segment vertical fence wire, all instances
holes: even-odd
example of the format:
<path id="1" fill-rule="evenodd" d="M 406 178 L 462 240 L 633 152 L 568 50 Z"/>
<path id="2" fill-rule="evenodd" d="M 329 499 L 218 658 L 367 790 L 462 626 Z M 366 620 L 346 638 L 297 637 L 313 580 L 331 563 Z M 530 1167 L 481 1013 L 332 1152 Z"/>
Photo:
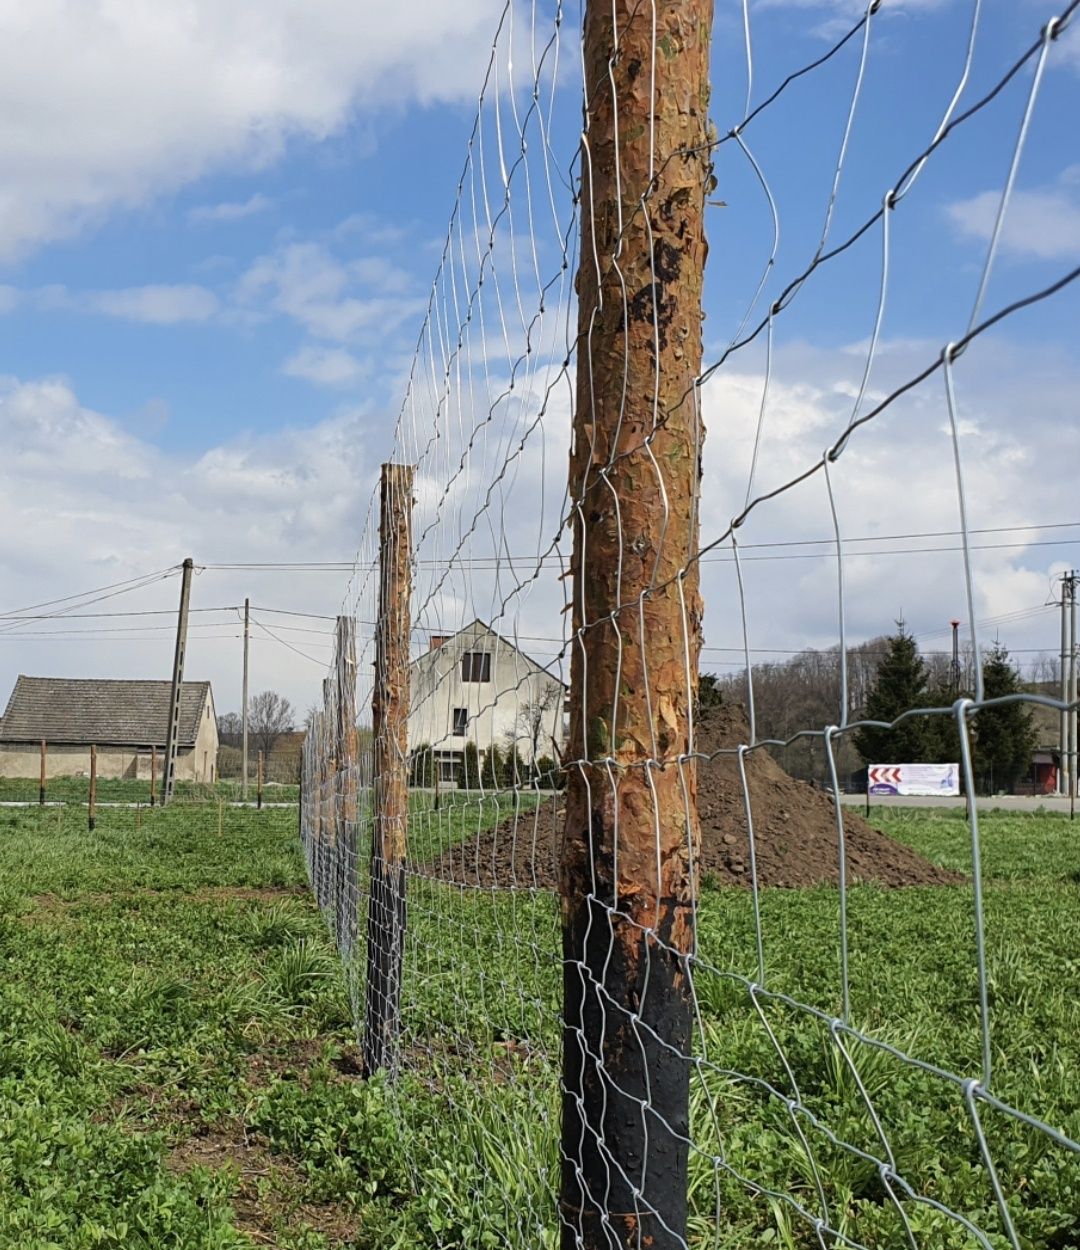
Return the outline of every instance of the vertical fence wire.
<path id="1" fill-rule="evenodd" d="M 374 491 L 339 617 L 334 657 L 304 743 L 301 830 L 309 877 L 341 952 L 369 1079 L 384 1082 L 417 1185 L 430 1199 L 432 1244 L 582 1247 L 911 1246 L 1055 1247 L 1073 1244 L 1080 1127 L 1058 1056 L 1076 1053 L 1060 988 L 1075 986 L 1075 947 L 1047 952 L 1054 969 L 1026 964 L 1021 897 L 989 877 L 973 762 L 997 717 L 1066 703 L 1022 687 L 996 694 L 984 680 L 976 615 L 1009 620 L 975 531 L 994 501 L 964 411 L 992 401 L 972 361 L 993 372 L 994 343 L 1025 379 L 1024 317 L 1046 333 L 1075 307 L 1075 262 L 1004 270 L 1028 152 L 1070 85 L 1054 75 L 1077 4 L 1065 4 L 990 72 L 977 55 L 1005 38 L 977 0 L 959 16 L 914 18 L 908 86 L 925 71 L 937 95 L 878 151 L 866 137 L 867 115 L 890 80 L 891 6 L 875 0 L 795 69 L 776 73 L 769 11 L 745 5 L 737 39 L 723 20 L 711 55 L 707 2 L 589 5 L 577 30 L 560 3 L 504 6 L 388 461 L 403 472 Z M 926 680 L 882 717 L 869 696 L 883 634 L 925 586 L 903 572 L 869 578 L 865 527 L 921 533 L 919 490 L 961 519 L 927 582 L 966 612 L 972 641 L 970 697 L 936 698 Z M 969 800 L 964 861 L 935 864 L 845 810 L 840 789 L 877 744 L 931 740 L 961 772 Z M 984 247 L 980 266 L 928 216 L 924 188 L 976 167 L 977 190 L 953 215 Z M 769 696 L 781 665 L 761 661 L 773 632 L 807 640 L 800 669 L 824 674 L 825 699 Z M 407 742 L 387 734 L 387 632 L 407 676 L 394 692 Z M 737 44 L 748 98 L 709 97 L 709 66 L 735 80 Z M 938 308 L 895 321 L 940 270 L 949 277 Z M 812 338 L 831 315 L 848 346 L 833 352 Z M 732 674 L 698 685 L 716 654 L 735 656 Z M 379 535 L 396 493 L 412 524 Z M 1061 1007 L 1056 1017 L 1025 998 L 1028 980 Z M 779 559 L 820 559 L 814 576 L 790 575 Z M 1065 181 L 1076 153 L 1053 154 Z M 703 220 L 715 254 L 706 275 Z M 827 103 L 804 125 L 812 94 Z"/>

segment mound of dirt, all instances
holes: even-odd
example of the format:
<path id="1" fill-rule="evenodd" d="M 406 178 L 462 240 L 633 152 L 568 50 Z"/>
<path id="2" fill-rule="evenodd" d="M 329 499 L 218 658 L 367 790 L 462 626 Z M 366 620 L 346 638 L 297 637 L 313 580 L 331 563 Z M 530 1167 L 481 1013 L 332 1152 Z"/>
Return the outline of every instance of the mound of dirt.
<path id="1" fill-rule="evenodd" d="M 829 795 L 789 776 L 765 750 L 758 750 L 745 757 L 759 885 L 790 888 L 839 883 L 839 864 L 835 807 Z M 426 875 L 468 886 L 557 889 L 557 866 L 564 819 L 563 805 L 553 798 L 514 821 L 507 821 L 448 850 L 419 871 Z M 725 884 L 751 886 L 751 871 L 745 806 L 736 756 L 722 755 L 699 764 L 698 805 L 702 829 L 700 871 Z M 848 881 L 872 882 L 888 887 L 953 884 L 965 878 L 938 867 L 868 824 L 849 808 L 843 812 Z M 742 708 L 725 706 L 710 710 L 700 723 L 698 747 L 706 755 L 747 741 L 748 729 Z"/>

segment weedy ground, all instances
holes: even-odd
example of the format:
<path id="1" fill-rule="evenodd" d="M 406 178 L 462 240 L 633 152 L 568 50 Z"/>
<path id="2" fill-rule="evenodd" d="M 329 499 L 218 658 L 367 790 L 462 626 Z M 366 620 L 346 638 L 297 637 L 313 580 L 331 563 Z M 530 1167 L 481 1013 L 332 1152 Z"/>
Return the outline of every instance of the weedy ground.
<path id="1" fill-rule="evenodd" d="M 349 990 L 305 881 L 293 809 L 241 810 L 210 803 L 165 809 L 102 809 L 92 835 L 80 807 L 0 810 L 0 1250 L 200 1250 L 419 1247 L 555 1247 L 551 1193 L 557 1177 L 557 912 L 546 894 L 467 891 L 412 878 L 405 976 L 402 1070 L 395 1084 L 360 1079 Z M 816 1217 L 875 1250 L 912 1245 L 945 1250 L 1010 1246 L 962 1087 L 833 1027 L 843 1004 L 837 890 L 765 891 L 760 901 L 761 958 L 750 895 L 704 883 L 701 908 L 696 1071 L 692 1091 L 691 1244 L 696 1247 L 817 1247 Z M 1063 817 L 987 814 L 982 824 L 992 1092 L 1076 1140 L 1080 1134 L 1080 840 Z M 847 894 L 849 1024 L 906 1053 L 966 1078 L 982 1074 L 971 886 L 897 891 L 854 886 Z M 980 1126 L 1022 1250 L 1080 1247 L 1078 1159 L 1044 1132 L 979 1102 Z M 961 813 L 875 812 L 891 833 L 941 863 L 970 872 L 970 835 Z M 475 807 L 423 816 L 417 832 L 436 851 L 497 813 Z M 883 1160 L 928 1202 L 909 1201 L 876 1161 Z M 939 1208 L 957 1211 L 987 1233 L 985 1243 Z"/>

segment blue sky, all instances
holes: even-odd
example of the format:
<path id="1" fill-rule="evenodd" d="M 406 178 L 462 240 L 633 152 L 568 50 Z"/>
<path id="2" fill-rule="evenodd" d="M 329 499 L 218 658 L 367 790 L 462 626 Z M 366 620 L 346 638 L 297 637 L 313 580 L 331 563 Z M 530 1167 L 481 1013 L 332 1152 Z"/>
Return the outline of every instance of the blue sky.
<path id="1" fill-rule="evenodd" d="M 0 145 L 9 171 L 0 201 L 0 419 L 17 451 L 0 471 L 4 610 L 170 565 L 190 552 L 198 561 L 343 559 L 357 549 L 375 466 L 387 457 L 474 119 L 476 98 L 503 5 L 490 0 L 400 6 L 400 14 L 359 0 L 239 0 L 225 13 L 206 0 L 169 14 L 151 0 L 43 0 L 33 6 L 0 5 L 0 61 L 5 62 Z M 1074 500 L 1076 415 L 1076 290 L 1009 322 L 989 350 L 972 350 L 958 374 L 972 432 L 975 520 L 983 525 L 1080 521 Z M 1031 76 L 1027 72 L 930 162 L 891 221 L 893 250 L 877 386 L 914 372 L 966 325 Z M 867 65 L 829 236 L 837 243 L 874 211 L 891 182 L 933 135 L 962 65 L 972 0 L 886 0 L 872 22 Z M 762 482 L 778 480 L 837 430 L 876 313 L 881 234 L 816 274 L 776 326 L 768 421 Z M 988 311 L 1054 280 L 1080 256 L 1080 51 L 1073 30 L 1052 51 L 985 306 Z M 759 312 L 815 252 L 862 47 L 859 35 L 831 62 L 793 86 L 743 134 L 779 206 L 781 241 Z M 867 448 L 850 488 L 850 533 L 955 528 L 955 493 L 947 478 L 919 494 L 943 460 L 940 402 L 916 397 Z M 706 345 L 713 360 L 735 332 L 770 253 L 774 219 L 748 160 L 731 141 L 717 155 L 720 206 L 710 210 Z M 758 344 L 736 355 L 710 388 L 708 457 L 717 456 L 702 528 L 718 533 L 740 504 L 765 370 Z M 822 54 L 863 11 L 848 0 L 762 0 L 750 4 L 755 104 L 793 69 Z M 0 652 L 0 689 L 20 671 L 146 675 L 168 664 L 165 633 L 120 646 L 98 639 L 6 642 Z M 1035 0 L 985 0 L 964 107 L 993 85 L 1059 6 Z M 205 573 L 202 603 L 233 604 L 249 593 L 271 606 L 331 613 L 343 597 L 345 576 Z M 956 564 L 902 576 L 888 608 L 871 589 L 852 603 L 854 632 L 877 633 L 900 610 L 925 627 L 956 610 Z M 828 645 L 830 590 L 808 573 L 799 622 L 783 620 L 774 565 L 750 586 L 763 643 Z M 1023 608 L 1076 546 L 989 557 L 978 610 L 990 618 Z M 741 3 L 717 2 L 713 113 L 722 134 L 741 116 L 747 79 Z M 566 14 L 558 82 L 550 83 L 552 167 L 567 169 L 581 123 L 573 9 Z M 301 706 L 310 701 L 318 666 L 267 642 L 264 672 Z M 552 6 L 519 4 L 497 45 L 496 62 L 528 65 L 530 20 L 545 37 Z M 777 509 L 761 522 L 762 541 L 829 533 L 821 500 Z M 566 404 L 548 417 L 544 487 L 526 472 L 518 489 L 547 490 L 556 514 L 569 411 Z M 233 705 L 234 627 L 192 654 Z M 559 636 L 557 585 L 522 609 L 521 624 L 539 637 Z M 739 644 L 725 571 L 716 569 L 711 642 Z M 526 551 L 537 546 L 535 508 L 510 507 L 499 522 Z M 489 199 L 499 198 L 492 101 L 507 97 L 493 89 L 484 117 Z M 560 260 L 557 231 L 540 213 L 535 238 L 545 273 Z M 493 595 L 470 586 L 439 611 L 466 615 Z M 518 179 L 515 232 L 544 197 L 538 182 L 525 197 Z M 1052 633 L 1041 619 L 1006 639 L 1021 649 Z M 171 583 L 138 599 L 156 609 L 175 598 Z M 319 659 L 326 640 L 295 633 Z M 569 197 L 559 190 L 559 220 L 571 221 Z"/>

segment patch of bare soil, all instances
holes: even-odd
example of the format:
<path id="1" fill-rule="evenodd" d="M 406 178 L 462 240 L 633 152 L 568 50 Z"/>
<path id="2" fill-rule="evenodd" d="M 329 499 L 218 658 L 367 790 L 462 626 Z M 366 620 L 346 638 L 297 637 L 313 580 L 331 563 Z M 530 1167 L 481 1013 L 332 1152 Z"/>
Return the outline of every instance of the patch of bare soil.
<path id="1" fill-rule="evenodd" d="M 339 1204 L 316 1204 L 299 1201 L 297 1195 L 304 1191 L 306 1184 L 296 1165 L 278 1153 L 273 1153 L 239 1121 L 222 1121 L 212 1126 L 200 1125 L 169 1152 L 166 1165 L 174 1172 L 183 1173 L 199 1166 L 214 1171 L 229 1169 L 237 1176 L 237 1186 L 230 1200 L 237 1228 L 260 1244 L 275 1246 L 281 1229 L 297 1230 L 305 1228 L 323 1234 L 332 1245 L 343 1245 L 353 1240 L 359 1230 L 355 1214 Z"/>
<path id="2" fill-rule="evenodd" d="M 745 755 L 758 885 L 792 888 L 839 883 L 838 834 L 835 807 L 828 794 L 790 777 L 764 749 Z M 556 889 L 558 882 L 558 859 L 564 819 L 562 804 L 544 803 L 536 810 L 462 842 L 419 870 L 422 874 L 467 886 Z M 718 755 L 698 765 L 698 807 L 702 830 L 699 872 L 715 877 L 720 884 L 751 886 L 750 843 L 743 790 L 736 755 Z M 889 887 L 954 884 L 965 880 L 961 875 L 944 870 L 874 828 L 853 811 L 844 810 L 843 820 L 848 882 L 870 882 Z M 698 748 L 707 755 L 747 742 L 748 729 L 742 708 L 725 706 L 710 710 L 700 722 Z"/>

